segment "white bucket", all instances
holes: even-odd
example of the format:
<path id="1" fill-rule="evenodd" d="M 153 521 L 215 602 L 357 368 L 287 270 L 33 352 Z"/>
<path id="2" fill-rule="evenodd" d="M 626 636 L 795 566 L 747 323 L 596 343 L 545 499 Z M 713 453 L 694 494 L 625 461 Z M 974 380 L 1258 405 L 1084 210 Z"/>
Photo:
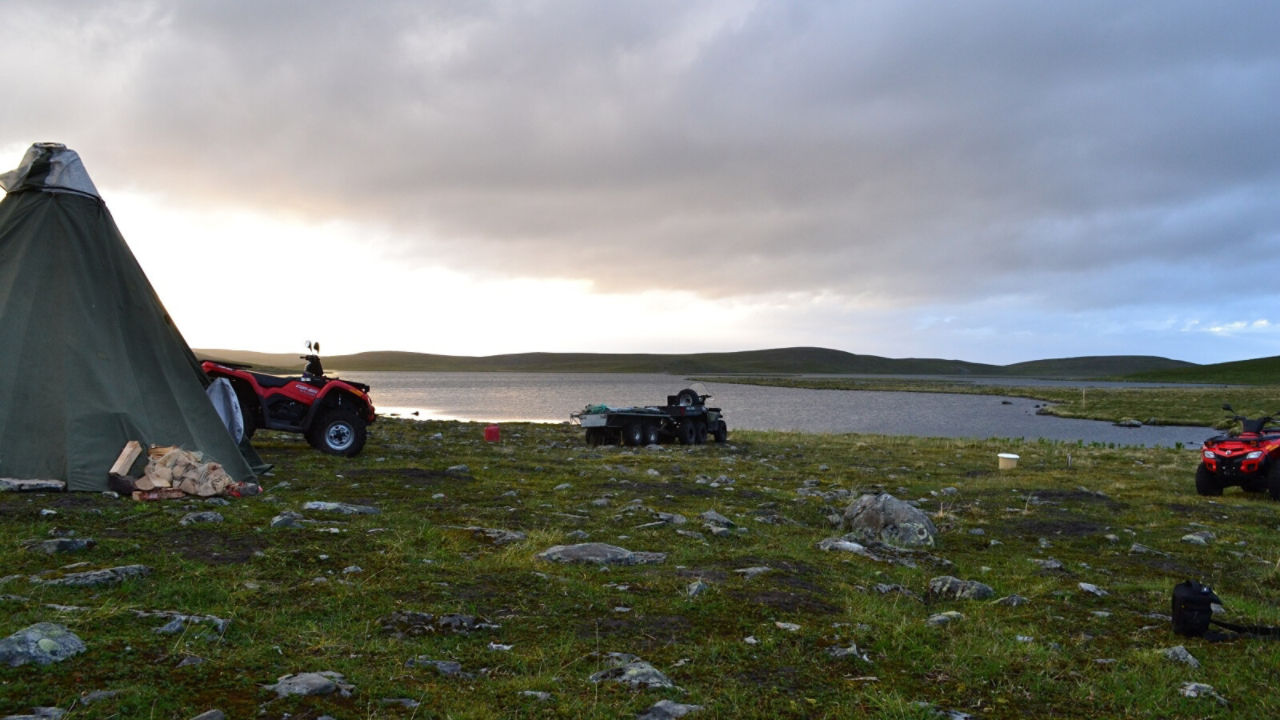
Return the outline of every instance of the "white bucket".
<path id="1" fill-rule="evenodd" d="M 1018 462 L 1020 458 L 1019 455 L 1010 453 L 1000 453 L 997 455 L 998 459 L 998 466 L 1000 470 L 1006 470 L 1016 468 Z"/>

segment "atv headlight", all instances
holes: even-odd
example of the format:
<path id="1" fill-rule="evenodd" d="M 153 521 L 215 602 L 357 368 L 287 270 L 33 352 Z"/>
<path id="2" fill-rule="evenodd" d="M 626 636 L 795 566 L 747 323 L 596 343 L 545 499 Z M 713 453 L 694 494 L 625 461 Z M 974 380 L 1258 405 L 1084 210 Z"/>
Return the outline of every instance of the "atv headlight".
<path id="1" fill-rule="evenodd" d="M 1257 459 L 1262 457 L 1264 453 L 1259 450 L 1248 453 L 1245 457 L 1249 460 Z"/>
<path id="2" fill-rule="evenodd" d="M 1203 451 L 1203 458 L 1212 460 L 1216 458 L 1215 452 L 1208 450 Z"/>

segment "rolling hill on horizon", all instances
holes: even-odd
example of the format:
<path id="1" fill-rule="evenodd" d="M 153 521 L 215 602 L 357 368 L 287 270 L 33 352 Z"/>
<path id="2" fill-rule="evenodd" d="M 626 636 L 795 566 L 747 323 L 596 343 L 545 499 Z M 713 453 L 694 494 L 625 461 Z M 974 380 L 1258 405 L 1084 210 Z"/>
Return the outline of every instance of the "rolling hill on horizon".
<path id="1" fill-rule="evenodd" d="M 1134 374 L 1191 371 L 1207 366 L 1155 356 L 1097 356 L 1038 360 L 1002 366 L 949 359 L 917 358 L 896 359 L 814 347 L 799 347 L 730 352 L 674 354 L 547 353 L 540 352 L 483 356 L 455 356 L 396 351 L 380 351 L 325 357 L 326 368 L 341 371 L 502 372 L 610 372 L 696 374 L 872 374 L 1071 378 L 1127 377 Z M 296 354 L 213 349 L 196 349 L 197 357 L 251 365 L 262 369 L 294 372 L 301 369 L 302 361 Z"/>

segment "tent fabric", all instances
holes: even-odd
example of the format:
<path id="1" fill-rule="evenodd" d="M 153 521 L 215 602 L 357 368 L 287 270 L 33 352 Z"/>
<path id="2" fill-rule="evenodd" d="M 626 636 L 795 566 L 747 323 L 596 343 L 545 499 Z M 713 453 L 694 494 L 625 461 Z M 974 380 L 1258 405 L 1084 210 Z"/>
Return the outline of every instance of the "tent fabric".
<path id="1" fill-rule="evenodd" d="M 51 178 L 77 181 L 77 173 L 56 170 L 79 167 L 84 180 L 89 179 L 73 150 L 44 143 L 29 150 L 24 167 L 2 176 L 9 193 L 0 202 L 0 477 L 64 480 L 70 490 L 107 490 L 107 472 L 128 440 L 200 451 L 209 460 L 220 462 L 233 479 L 244 482 L 255 477 L 249 462 L 262 462 L 249 447 L 243 455 L 204 393 L 208 379 L 160 301 L 115 224 L 104 202 L 82 187 L 43 186 Z"/>
<path id="2" fill-rule="evenodd" d="M 28 150 L 18 168 L 0 175 L 0 187 L 11 193 L 26 189 L 39 189 L 80 193 L 101 199 L 99 194 L 77 153 L 58 143 L 36 143 Z"/>

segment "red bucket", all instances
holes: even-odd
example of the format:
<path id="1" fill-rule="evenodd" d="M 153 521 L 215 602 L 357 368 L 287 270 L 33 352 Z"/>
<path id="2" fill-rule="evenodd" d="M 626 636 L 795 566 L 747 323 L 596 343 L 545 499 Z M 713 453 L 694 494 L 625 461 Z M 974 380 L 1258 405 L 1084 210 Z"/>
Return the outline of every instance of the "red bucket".
<path id="1" fill-rule="evenodd" d="M 484 440 L 487 442 L 500 442 L 500 430 L 498 425 L 494 424 L 490 424 L 484 428 Z"/>

